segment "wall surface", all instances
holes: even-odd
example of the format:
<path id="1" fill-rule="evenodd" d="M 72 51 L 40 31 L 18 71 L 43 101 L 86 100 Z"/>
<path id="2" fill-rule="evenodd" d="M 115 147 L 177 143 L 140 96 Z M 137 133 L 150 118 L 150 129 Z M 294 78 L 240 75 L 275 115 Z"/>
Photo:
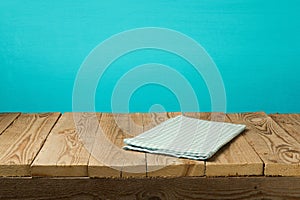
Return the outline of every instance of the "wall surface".
<path id="1" fill-rule="evenodd" d="M 300 1 L 294 0 L 281 1 L 277 0 L 268 1 L 252 0 L 192 0 L 188 1 L 178 0 L 127 1 L 67 0 L 42 1 L 36 0 L 0 0 L 0 111 L 19 111 L 28 112 L 59 111 L 63 112 L 72 111 L 72 95 L 74 82 L 77 73 L 86 56 L 99 44 L 113 35 L 131 29 L 146 27 L 161 27 L 176 30 L 192 38 L 204 47 L 217 65 L 224 82 L 226 91 L 228 112 L 259 111 L 287 113 L 300 112 L 300 81 L 299 77 L 300 71 Z M 139 65 L 147 63 L 160 63 L 171 67 L 186 78 L 192 86 L 197 96 L 201 111 L 211 111 L 211 101 L 209 92 L 204 80 L 193 68 L 189 63 L 174 54 L 153 49 L 145 49 L 129 53 L 121 57 L 113 63 L 101 78 L 98 85 L 95 97 L 95 110 L 100 111 L 111 111 L 111 98 L 113 89 L 119 79 L 131 69 Z M 158 84 L 147 84 L 137 89 L 132 95 L 128 105 L 121 105 L 114 111 L 124 111 L 126 106 L 131 111 L 158 111 L 164 109 L 170 111 L 180 110 L 179 101 L 171 90 Z M 137 77 L 141 79 L 151 76 L 160 76 L 172 82 L 172 76 L 153 69 Z M 185 110 L 195 110 L 193 106 L 187 106 Z"/>

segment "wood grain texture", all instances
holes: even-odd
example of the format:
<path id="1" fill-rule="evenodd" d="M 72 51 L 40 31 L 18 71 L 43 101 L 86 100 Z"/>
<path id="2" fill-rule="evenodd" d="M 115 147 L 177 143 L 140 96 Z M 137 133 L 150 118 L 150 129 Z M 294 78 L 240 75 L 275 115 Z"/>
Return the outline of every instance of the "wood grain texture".
<path id="1" fill-rule="evenodd" d="M 116 154 L 118 154 L 118 150 L 116 150 L 114 144 L 118 145 L 118 143 L 121 144 L 122 134 L 115 125 L 114 120 L 114 115 L 109 113 L 103 113 L 99 122 L 100 128 L 95 139 L 88 165 L 88 177 L 120 177 L 122 165 L 120 163 L 116 163 L 117 158 Z"/>
<path id="2" fill-rule="evenodd" d="M 122 170 L 122 177 L 146 177 L 147 168 L 146 163 L 146 157 L 145 153 L 141 152 L 131 151 L 123 151 L 123 155 L 125 153 L 126 157 Z M 129 125 L 128 129 L 130 130 L 130 135 L 129 137 L 133 137 L 143 133 L 143 123 L 142 114 L 140 113 L 131 113 L 133 114 L 128 114 L 128 119 Z M 128 138 L 126 135 L 123 139 Z"/>
<path id="3" fill-rule="evenodd" d="M 90 153 L 96 132 L 98 129 L 98 117 L 93 113 L 64 113 L 50 133 L 43 147 L 31 166 L 32 176 L 87 176 L 87 169 Z"/>
<path id="4" fill-rule="evenodd" d="M 216 113 L 184 113 L 184 115 L 197 118 L 216 121 L 229 121 L 248 125 L 246 131 L 227 145 L 220 149 L 205 165 L 203 161 L 195 161 L 184 159 L 179 159 L 168 156 L 123 150 L 123 139 L 135 136 L 147 130 L 172 117 L 179 115 L 181 113 L 135 113 L 131 114 L 91 113 L 66 113 L 60 117 L 60 113 L 32 114 L 19 114 L 14 113 L 6 119 L 0 116 L 0 124 L 8 124 L 0 137 L 0 176 L 58 176 L 121 177 L 169 177 L 192 176 L 203 176 L 205 171 L 206 176 L 229 176 L 262 175 L 264 162 L 264 175 L 271 176 L 300 176 L 300 169 L 299 114 L 289 114 L 283 115 L 275 114 L 270 117 L 263 113 L 249 113 L 224 115 Z"/>
<path id="5" fill-rule="evenodd" d="M 263 175 L 263 163 L 257 154 L 248 143 L 242 134 L 241 134 L 224 146 L 211 158 L 206 161 L 206 169 L 205 176 L 232 176 L 259 175 Z M 196 113 L 193 115 L 198 115 L 198 118 L 205 120 L 223 122 L 230 122 L 230 119 L 223 113 Z"/>
<path id="6" fill-rule="evenodd" d="M 0 136 L 4 130 L 8 128 L 8 126 L 12 124 L 15 119 L 21 114 L 19 113 L 0 113 Z"/>
<path id="7" fill-rule="evenodd" d="M 169 177 L 192 176 L 204 176 L 204 161 L 194 161 L 185 159 L 181 159 L 173 157 L 162 155 L 146 153 L 147 163 L 147 177 Z M 146 131 L 171 118 L 172 118 L 182 114 L 178 112 L 174 113 L 170 112 L 171 113 L 144 113 L 143 116 L 144 131 Z"/>
<path id="8" fill-rule="evenodd" d="M 199 177 L 182 177 L 180 178 L 155 178 L 133 179 L 101 179 L 79 178 L 22 178 L 0 179 L 0 199 L 64 199 L 109 199 L 114 200 L 141 199 L 150 200 L 181 199 L 207 199 L 214 200 L 218 199 L 237 200 L 258 200 L 267 199 L 290 200 L 295 200 L 300 198 L 300 177 L 217 177 L 213 178 Z"/>
<path id="9" fill-rule="evenodd" d="M 61 113 L 47 113 L 43 114 L 22 114 L 15 120 L 13 124 L 6 129 L 0 136 L 0 176 L 30 176 L 30 166 L 39 151 L 40 150 L 50 131 L 59 117 Z"/>
<path id="10" fill-rule="evenodd" d="M 264 174 L 268 176 L 300 176 L 300 143 L 295 138 L 290 135 L 275 122 L 272 118 L 268 116 L 264 113 L 244 113 L 242 114 L 228 114 L 228 116 L 233 123 L 243 123 L 247 125 L 247 129 L 244 135 L 246 139 L 258 154 L 263 161 L 265 165 Z"/>
<path id="11" fill-rule="evenodd" d="M 103 113 L 101 118 L 100 125 L 101 128 L 99 133 L 97 135 L 92 153 L 89 164 L 89 176 L 92 177 L 146 177 L 146 165 L 145 154 L 140 152 L 128 151 L 123 150 L 122 147 L 124 146 L 123 139 L 135 136 L 136 135 L 142 133 L 142 119 L 139 113 L 133 114 L 119 114 Z"/>
<path id="12" fill-rule="evenodd" d="M 300 114 L 271 114 L 270 117 L 277 123 L 289 134 L 293 137 L 299 142 L 300 142 Z"/>

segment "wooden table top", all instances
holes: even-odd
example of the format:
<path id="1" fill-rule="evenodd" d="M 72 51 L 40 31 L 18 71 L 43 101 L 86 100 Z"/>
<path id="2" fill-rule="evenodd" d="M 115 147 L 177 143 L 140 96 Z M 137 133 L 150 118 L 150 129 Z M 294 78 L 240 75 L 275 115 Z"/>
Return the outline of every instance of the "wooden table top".
<path id="1" fill-rule="evenodd" d="M 63 177 L 171 177 L 196 176 L 300 176 L 300 114 L 274 114 L 268 115 L 263 112 L 226 114 L 218 113 L 184 113 L 184 115 L 201 119 L 246 124 L 246 130 L 231 142 L 220 149 L 217 154 L 207 161 L 197 161 L 185 159 L 179 159 L 168 156 L 122 150 L 123 139 L 139 134 L 170 118 L 182 114 L 173 112 L 171 113 L 139 113 L 123 114 L 101 113 L 40 113 L 36 114 L 12 113 L 0 113 L 0 177 L 15 176 L 21 177 L 28 176 Z"/>

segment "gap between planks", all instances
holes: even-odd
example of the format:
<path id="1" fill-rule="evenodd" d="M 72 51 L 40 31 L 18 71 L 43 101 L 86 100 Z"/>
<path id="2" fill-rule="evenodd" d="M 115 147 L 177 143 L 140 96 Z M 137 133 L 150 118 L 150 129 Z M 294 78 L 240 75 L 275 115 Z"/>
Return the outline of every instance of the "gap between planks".
<path id="1" fill-rule="evenodd" d="M 263 175 L 263 163 L 257 154 L 248 143 L 243 136 L 243 133 L 239 135 L 221 148 L 220 148 L 216 154 L 205 162 L 205 175 L 208 176 L 252 176 Z M 185 113 L 186 116 L 192 117 L 204 120 L 223 122 L 229 123 L 230 121 L 227 115 L 223 113 Z"/>
<path id="2" fill-rule="evenodd" d="M 45 113 L 41 114 L 21 114 L 0 136 L 0 176 L 30 176 L 30 166 L 38 152 L 39 152 L 50 131 L 56 122 L 60 115 L 60 113 Z"/>
<path id="3" fill-rule="evenodd" d="M 24 147 L 26 153 L 20 153 L 20 149 L 16 150 L 8 149 L 5 154 L 14 156 L 2 156 L 0 176 L 30 176 L 30 165 L 33 160 L 31 168 L 33 176 L 88 176 L 93 165 L 92 158 L 89 153 L 93 148 L 94 141 L 97 136 L 98 126 L 94 126 L 90 129 L 85 128 L 85 124 L 90 124 L 90 121 L 99 124 L 101 114 L 97 112 L 95 120 L 95 114 L 91 113 L 92 117 L 87 114 L 79 113 L 87 116 L 82 120 L 79 116 L 79 137 L 84 135 L 86 144 L 78 144 L 78 138 L 71 137 L 74 130 L 76 130 L 73 119 L 73 126 L 66 126 L 68 120 L 60 125 L 59 124 L 62 119 L 56 122 L 60 114 L 56 113 L 49 114 L 50 118 L 46 124 L 42 125 L 42 129 L 38 129 L 39 124 L 43 123 L 41 119 L 37 120 L 27 133 L 25 130 L 31 123 L 22 122 L 24 115 L 30 116 L 35 114 L 25 114 L 13 113 L 4 126 L 0 115 L 0 130 L 3 129 L 2 133 L 0 142 L 6 141 L 6 145 L 23 144 L 22 140 L 27 137 L 29 133 L 36 133 L 28 139 L 39 140 Z M 237 168 L 238 165 L 242 166 L 242 160 L 234 160 L 233 157 L 240 153 L 238 149 L 242 150 L 241 144 L 246 141 L 243 146 L 251 146 L 263 161 L 265 164 L 265 175 L 270 176 L 299 176 L 300 171 L 299 164 L 299 115 L 293 114 L 286 119 L 280 121 L 280 116 L 270 115 L 270 117 L 263 113 L 245 113 L 241 114 L 228 114 L 227 116 L 232 123 L 243 123 L 247 125 L 247 130 L 239 137 L 223 148 L 211 159 L 206 164 L 206 176 L 220 176 L 251 175 L 258 175 L 260 167 L 263 162 L 257 162 L 256 158 L 250 162 L 246 161 L 245 167 Z M 118 162 L 115 170 L 106 166 L 110 173 L 114 173 L 112 177 L 121 177 L 120 171 L 123 171 L 122 176 L 126 177 L 165 176 L 200 176 L 204 174 L 205 165 L 198 164 L 204 161 L 194 161 L 199 163 L 195 165 L 193 162 L 183 159 L 176 159 L 174 163 L 174 158 L 160 155 L 160 159 L 150 157 L 158 156 L 153 154 L 147 154 L 136 152 L 132 152 L 134 155 L 141 155 L 138 165 L 132 158 Z M 167 119 L 178 114 L 174 113 L 163 114 L 164 115 L 160 120 L 158 116 L 150 116 L 155 120 L 147 125 L 148 114 L 135 113 L 130 115 L 131 121 L 128 125 L 129 116 L 122 130 L 115 128 L 117 133 L 122 135 L 122 137 L 117 137 L 116 142 L 119 147 L 123 146 L 123 139 L 126 137 L 133 137 L 128 133 L 132 133 L 129 128 L 136 128 L 136 135 Z M 53 142 L 54 152 L 58 149 L 61 154 L 49 163 L 43 163 L 41 158 L 49 156 L 50 159 L 56 156 L 49 151 L 48 139 L 55 137 L 54 141 L 62 141 L 63 145 Z M 33 149 L 31 156 L 28 156 L 28 149 Z M 205 116 L 202 119 L 209 117 L 209 113 L 205 114 L 199 113 Z M 172 165 L 168 165 L 166 159 L 171 160 Z M 157 171 L 151 170 L 157 167 L 163 169 Z M 143 124 L 139 126 L 131 124 L 132 120 L 136 124 Z M 8 167 L 7 162 L 16 164 Z M 67 154 L 65 148 L 73 151 Z M 127 115 L 118 114 L 119 118 L 123 117 Z M 103 171 L 103 164 L 101 173 L 107 174 L 108 172 Z M 193 171 L 189 166 L 199 169 Z M 130 173 L 135 171 L 140 170 L 141 173 Z M 81 158 L 85 159 L 84 163 L 80 163 Z M 47 114 L 38 114 L 43 118 Z M 26 162 L 24 160 L 26 156 L 30 159 Z M 17 136 L 23 131 L 25 131 L 25 134 Z M 99 172 L 97 164 L 95 169 Z M 8 132 L 13 135 L 8 137 Z M 15 154 L 6 153 L 10 151 Z M 11 138 L 9 143 L 7 138 Z M 234 146 L 239 147 L 235 150 Z M 74 113 L 68 113 L 73 116 Z M 64 135 L 63 137 L 56 135 Z M 85 149 L 87 145 L 89 149 Z M 250 155 L 254 155 L 252 151 Z M 212 167 L 216 167 L 215 171 Z M 72 152 L 75 152 L 74 157 Z"/>
<path id="4" fill-rule="evenodd" d="M 237 123 L 245 123 L 248 128 L 244 134 L 245 138 L 257 153 L 264 162 L 264 175 L 269 176 L 300 176 L 300 143 L 293 137 L 277 124 L 272 118 L 268 116 L 263 112 L 258 112 L 256 113 L 250 113 L 228 114 L 228 116 L 232 122 Z"/>
<path id="5" fill-rule="evenodd" d="M 88 162 L 98 128 L 98 118 L 100 114 L 92 113 L 64 113 L 60 118 L 50 133 L 42 148 L 31 166 L 31 170 L 32 176 L 64 176 L 68 177 L 79 176 L 88 176 L 87 168 Z"/>
<path id="6" fill-rule="evenodd" d="M 121 170 L 121 177 L 141 177 L 152 176 L 150 177 L 158 176 L 167 177 L 172 176 L 176 177 L 183 176 L 202 176 L 204 175 L 203 171 L 204 165 L 202 161 L 191 161 L 160 155 L 146 154 L 142 152 L 130 151 L 121 150 L 124 145 L 123 139 L 135 136 L 151 128 L 168 119 L 171 115 L 169 116 L 165 113 L 152 113 L 116 114 L 104 113 L 102 117 L 100 124 L 102 124 L 104 136 L 110 140 L 109 142 L 104 142 L 103 144 L 94 146 L 88 169 L 90 177 L 119 177 L 118 170 Z M 96 140 L 98 143 L 104 140 Z"/>
<path id="7" fill-rule="evenodd" d="M 300 114 L 270 114 L 269 116 L 277 123 L 289 134 L 295 139 L 299 142 L 300 142 Z"/>
<path id="8" fill-rule="evenodd" d="M 20 114 L 21 113 L 1 113 L 0 116 L 0 135 L 11 125 Z"/>
<path id="9" fill-rule="evenodd" d="M 141 114 L 137 113 L 133 114 L 121 114 L 103 113 L 101 118 L 100 125 L 101 128 L 98 133 L 95 142 L 91 157 L 88 166 L 88 175 L 91 177 L 146 177 L 146 165 L 145 154 L 140 152 L 126 151 L 121 148 L 124 146 L 123 139 L 137 135 L 143 132 L 143 127 L 141 119 Z"/>

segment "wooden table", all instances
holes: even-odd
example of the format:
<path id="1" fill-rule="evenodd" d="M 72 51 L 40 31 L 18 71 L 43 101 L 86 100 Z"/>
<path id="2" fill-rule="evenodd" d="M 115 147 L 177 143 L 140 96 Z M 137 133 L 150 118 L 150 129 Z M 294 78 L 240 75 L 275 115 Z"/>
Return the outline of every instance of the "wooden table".
<path id="1" fill-rule="evenodd" d="M 206 162 L 175 158 L 167 156 L 122 150 L 123 139 L 139 134 L 170 118 L 182 113 L 142 113 L 122 114 L 100 113 L 42 113 L 37 114 L 7 113 L 0 114 L 0 199 L 90 199 L 217 199 L 300 199 L 300 114 L 274 114 L 268 115 L 262 112 L 230 114 L 214 113 L 184 113 L 184 115 L 201 119 L 246 124 L 246 130 L 231 142 L 220 149 L 218 153 Z"/>

